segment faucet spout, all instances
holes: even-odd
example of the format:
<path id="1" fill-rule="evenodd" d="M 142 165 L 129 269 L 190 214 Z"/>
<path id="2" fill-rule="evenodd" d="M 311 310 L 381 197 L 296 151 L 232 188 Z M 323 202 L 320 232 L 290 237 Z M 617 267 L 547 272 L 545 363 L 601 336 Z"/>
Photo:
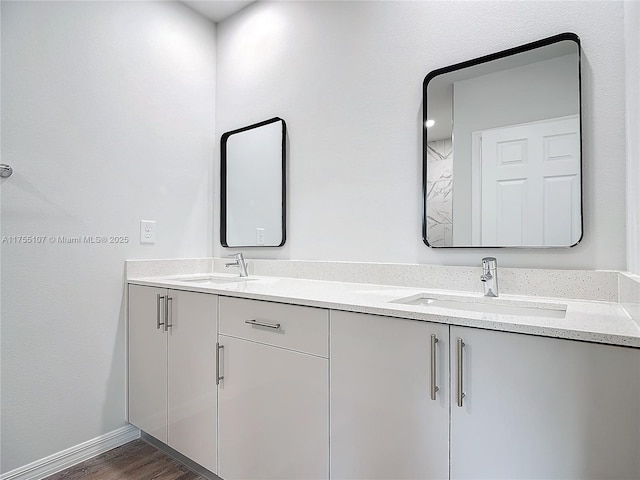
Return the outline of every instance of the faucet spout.
<path id="1" fill-rule="evenodd" d="M 497 261 L 495 257 L 486 257 L 482 259 L 482 274 L 480 278 L 483 283 L 484 295 L 488 297 L 498 297 L 498 278 Z"/>
<path id="2" fill-rule="evenodd" d="M 241 252 L 230 256 L 236 259 L 234 262 L 226 263 L 225 265 L 227 268 L 232 267 L 236 267 L 236 266 L 240 268 L 240 277 L 248 277 L 248 273 L 247 264 L 242 253 Z"/>

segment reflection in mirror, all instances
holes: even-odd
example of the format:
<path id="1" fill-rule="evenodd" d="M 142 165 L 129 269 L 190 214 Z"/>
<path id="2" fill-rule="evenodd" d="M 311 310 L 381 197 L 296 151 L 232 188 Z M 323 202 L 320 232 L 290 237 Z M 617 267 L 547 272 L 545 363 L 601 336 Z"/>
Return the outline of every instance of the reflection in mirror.
<path id="1" fill-rule="evenodd" d="M 566 33 L 519 47 L 431 72 L 424 80 L 423 192 L 424 198 L 423 238 L 430 247 L 564 247 L 577 245 L 582 236 L 581 173 L 580 45 L 577 35 Z"/>
<path id="2" fill-rule="evenodd" d="M 223 134 L 221 140 L 221 244 L 226 247 L 246 247 L 255 246 L 276 247 L 284 245 L 286 236 L 286 216 L 285 212 L 286 184 L 286 125 L 283 119 L 275 117 L 268 120 Z"/>

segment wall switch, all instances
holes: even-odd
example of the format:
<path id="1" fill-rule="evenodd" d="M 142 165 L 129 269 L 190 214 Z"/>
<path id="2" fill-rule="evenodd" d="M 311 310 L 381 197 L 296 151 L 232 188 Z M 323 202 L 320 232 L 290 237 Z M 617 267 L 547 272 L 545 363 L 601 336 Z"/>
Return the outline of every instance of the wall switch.
<path id="1" fill-rule="evenodd" d="M 156 240 L 156 221 L 142 220 L 140 222 L 140 244 L 155 244 Z"/>
<path id="2" fill-rule="evenodd" d="M 263 245 L 265 244 L 264 233 L 264 228 L 256 228 L 256 244 L 259 245 Z"/>

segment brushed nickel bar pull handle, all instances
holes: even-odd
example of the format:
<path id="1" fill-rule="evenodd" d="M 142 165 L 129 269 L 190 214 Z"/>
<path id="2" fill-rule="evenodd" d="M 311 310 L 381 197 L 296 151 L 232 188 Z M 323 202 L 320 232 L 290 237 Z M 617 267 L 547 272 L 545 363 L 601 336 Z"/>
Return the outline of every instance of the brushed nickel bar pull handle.
<path id="1" fill-rule="evenodd" d="M 164 322 L 161 322 L 161 302 L 165 297 L 165 296 L 158 293 L 157 296 L 157 329 L 160 329 L 161 326 L 164 325 Z"/>
<path id="2" fill-rule="evenodd" d="M 165 304 L 165 324 L 164 331 L 167 332 L 168 328 L 172 327 L 172 304 L 173 298 L 168 296 L 167 296 Z"/>
<path id="3" fill-rule="evenodd" d="M 463 348 L 465 344 L 462 339 L 463 338 L 458 338 L 457 341 L 457 403 L 458 407 L 463 407 L 463 399 L 465 395 L 463 391 Z"/>
<path id="4" fill-rule="evenodd" d="M 436 374 L 437 369 L 436 366 L 436 345 L 439 341 L 435 334 L 431 334 L 431 347 L 430 352 L 431 356 L 430 383 L 430 395 L 432 400 L 436 400 L 436 394 L 439 390 L 439 387 L 435 384 L 437 383 Z"/>
<path id="5" fill-rule="evenodd" d="M 246 320 L 245 323 L 248 324 L 255 326 L 260 326 L 275 329 L 280 329 L 282 324 L 278 323 L 273 323 L 258 321 L 251 319 L 253 320 Z"/>
<path id="6" fill-rule="evenodd" d="M 216 385 L 220 385 L 220 380 L 224 380 L 224 376 L 220 376 L 220 351 L 224 349 L 224 346 L 219 344 L 220 343 L 216 343 Z"/>

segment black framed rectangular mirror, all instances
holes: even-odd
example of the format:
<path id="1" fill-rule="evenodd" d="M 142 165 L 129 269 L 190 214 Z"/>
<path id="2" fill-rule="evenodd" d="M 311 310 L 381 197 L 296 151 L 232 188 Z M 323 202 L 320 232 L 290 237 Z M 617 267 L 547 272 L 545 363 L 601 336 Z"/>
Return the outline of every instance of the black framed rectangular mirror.
<path id="1" fill-rule="evenodd" d="M 564 33 L 549 38 L 430 72 L 424 80 L 423 139 L 423 240 L 429 247 L 507 247 L 540 248 L 575 246 L 582 238 L 581 111 L 580 40 L 574 33 Z"/>
<path id="2" fill-rule="evenodd" d="M 277 116 L 268 120 L 224 133 L 221 138 L 221 244 L 225 247 L 279 247 L 285 244 L 286 236 L 286 122 Z"/>

